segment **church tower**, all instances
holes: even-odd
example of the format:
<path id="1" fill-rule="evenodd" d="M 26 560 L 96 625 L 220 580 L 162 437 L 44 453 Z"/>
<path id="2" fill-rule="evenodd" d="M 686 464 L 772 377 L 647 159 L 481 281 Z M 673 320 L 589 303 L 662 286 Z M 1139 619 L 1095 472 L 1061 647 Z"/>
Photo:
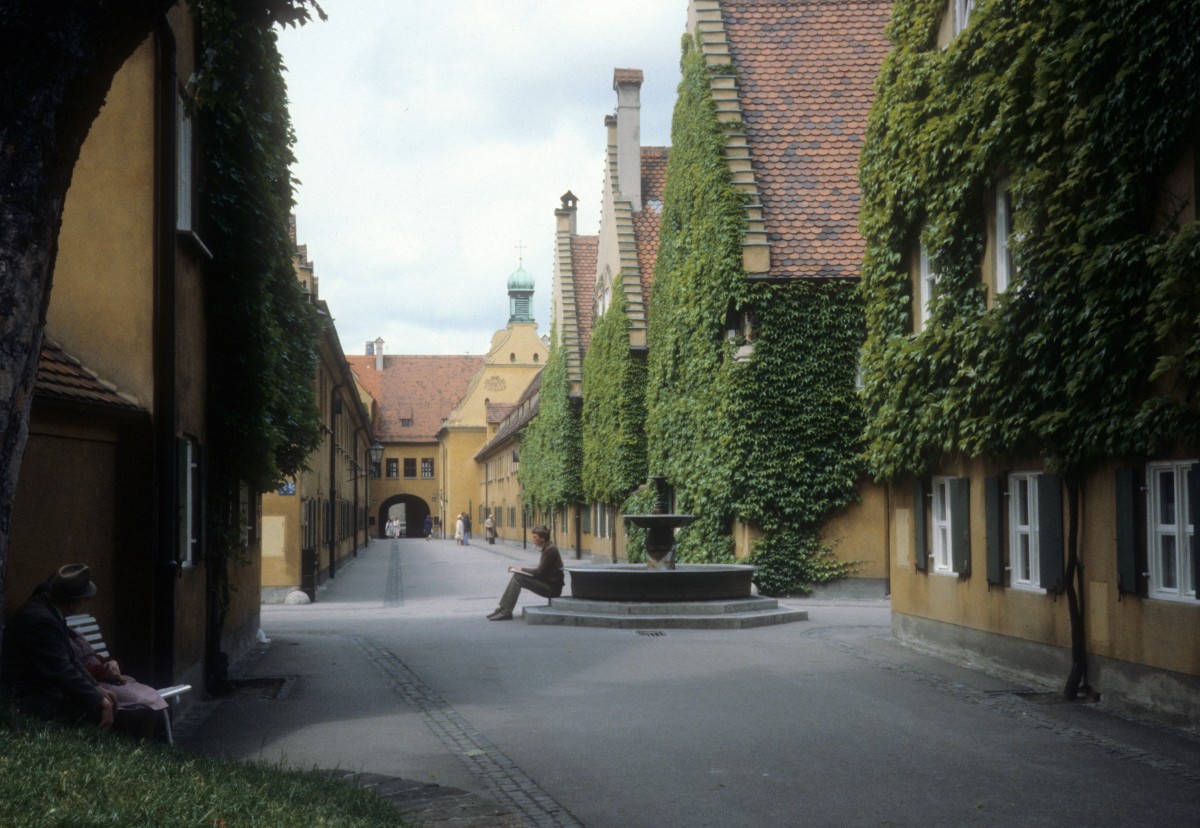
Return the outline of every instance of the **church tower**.
<path id="1" fill-rule="evenodd" d="M 532 297 L 534 290 L 534 283 L 532 277 L 519 262 L 519 268 L 510 275 L 507 286 L 510 299 L 510 323 L 517 322 L 527 323 L 535 321 L 532 315 Z"/>

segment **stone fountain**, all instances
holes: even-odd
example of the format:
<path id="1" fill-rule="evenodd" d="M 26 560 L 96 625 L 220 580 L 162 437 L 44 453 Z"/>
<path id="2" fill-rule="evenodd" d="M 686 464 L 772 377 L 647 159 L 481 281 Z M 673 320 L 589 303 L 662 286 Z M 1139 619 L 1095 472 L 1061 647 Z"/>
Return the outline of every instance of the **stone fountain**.
<path id="1" fill-rule="evenodd" d="M 806 620 L 808 611 L 780 606 L 776 599 L 753 595 L 751 578 L 756 568 L 748 565 L 688 564 L 675 562 L 675 531 L 695 519 L 690 515 L 669 513 L 665 478 L 652 477 L 657 499 L 650 514 L 624 516 L 628 523 L 647 529 L 646 564 L 608 564 L 567 567 L 571 584 L 571 597 L 551 598 L 548 606 L 526 606 L 522 615 L 531 625 L 558 625 L 631 629 L 742 629 Z"/>

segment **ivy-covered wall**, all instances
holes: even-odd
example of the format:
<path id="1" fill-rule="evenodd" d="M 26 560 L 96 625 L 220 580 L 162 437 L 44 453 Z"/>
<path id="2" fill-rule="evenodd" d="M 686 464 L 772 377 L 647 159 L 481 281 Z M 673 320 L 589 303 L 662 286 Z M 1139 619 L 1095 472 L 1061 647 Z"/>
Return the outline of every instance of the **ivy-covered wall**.
<path id="1" fill-rule="evenodd" d="M 1037 452 L 1054 468 L 1080 472 L 1107 458 L 1147 454 L 1198 442 L 1196 383 L 1200 370 L 1200 230 L 1161 211 L 1164 180 L 1195 142 L 1200 111 L 1200 4 L 1192 0 L 1096 0 L 1086 3 L 997 0 L 976 4 L 968 27 L 942 51 L 934 43 L 945 0 L 897 0 L 889 34 L 896 46 L 882 68 L 861 163 L 862 229 L 869 242 L 862 275 L 869 335 L 864 353 L 869 467 L 877 478 L 926 473 L 945 457 Z M 980 276 L 987 236 L 986 207 L 999 180 L 1009 180 L 1016 219 L 1011 241 L 1017 275 L 1007 291 L 990 298 Z M 927 326 L 912 334 L 910 272 L 918 238 L 925 240 L 938 281 Z"/>
<path id="2" fill-rule="evenodd" d="M 240 479 L 259 491 L 267 491 L 285 476 L 295 474 L 320 441 L 320 415 L 313 396 L 319 325 L 315 310 L 305 298 L 294 271 L 287 223 L 293 204 L 293 138 L 275 29 L 266 14 L 248 19 L 238 3 L 210 0 L 196 5 L 204 64 L 196 111 L 202 156 L 200 232 L 214 255 L 206 291 L 209 338 L 210 441 L 226 479 Z"/>
<path id="3" fill-rule="evenodd" d="M 645 402 L 646 358 L 631 354 L 629 337 L 630 325 L 622 282 L 619 275 L 613 286 L 613 302 L 607 312 L 596 320 L 583 365 L 583 398 L 582 421 L 583 445 L 582 487 L 588 501 L 620 506 L 631 492 L 645 481 L 647 474 L 645 432 L 646 406 Z"/>
<path id="4" fill-rule="evenodd" d="M 526 507 L 552 510 L 582 501 L 581 473 L 582 455 L 579 408 L 569 397 L 570 383 L 567 371 L 566 351 L 559 342 L 557 327 L 553 325 L 551 333 L 551 349 L 542 373 L 538 413 L 525 430 L 521 445 L 521 466 L 519 474 Z"/>
<path id="5" fill-rule="evenodd" d="M 819 528 L 831 509 L 852 501 L 861 467 L 861 407 L 854 383 L 858 352 L 863 336 L 862 304 L 852 283 L 804 281 L 780 285 L 747 282 L 742 263 L 743 196 L 734 188 L 723 155 L 724 131 L 715 114 L 710 85 L 711 74 L 730 74 L 732 67 L 709 67 L 689 36 L 684 38 L 683 74 L 673 120 L 672 141 L 650 318 L 647 396 L 647 438 L 650 472 L 665 474 L 675 489 L 678 510 L 695 514 L 698 519 L 681 535 L 679 557 L 691 561 L 731 561 L 733 520 L 757 523 L 765 532 L 751 559 L 762 566 L 756 578 L 761 591 L 771 593 L 796 592 L 848 570 L 818 547 Z M 743 363 L 733 359 L 741 339 L 726 339 L 727 317 L 730 306 L 757 315 L 753 357 Z"/>

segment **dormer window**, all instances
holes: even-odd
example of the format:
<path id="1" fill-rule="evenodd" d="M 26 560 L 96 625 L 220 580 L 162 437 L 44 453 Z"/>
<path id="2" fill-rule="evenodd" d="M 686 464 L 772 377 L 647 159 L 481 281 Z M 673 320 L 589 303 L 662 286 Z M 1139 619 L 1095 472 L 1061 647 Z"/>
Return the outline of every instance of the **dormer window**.
<path id="1" fill-rule="evenodd" d="M 401 427 L 413 427 L 413 419 L 409 418 L 402 418 L 400 422 Z"/>
<path id="2" fill-rule="evenodd" d="M 918 292 L 920 331 L 926 328 L 930 317 L 933 292 L 937 281 L 937 275 L 932 266 L 928 249 L 923 241 L 919 244 L 918 285 Z"/>
<path id="3" fill-rule="evenodd" d="M 966 29 L 969 24 L 974 5 L 974 0 L 952 0 L 954 18 L 953 21 L 953 33 L 956 36 Z"/>
<path id="4" fill-rule="evenodd" d="M 994 280 L 995 291 L 997 295 L 1006 291 L 1017 274 L 1013 261 L 1011 243 L 1013 236 L 1013 211 L 1011 191 L 1007 179 L 997 186 L 995 202 L 995 221 L 994 225 L 995 237 Z"/>

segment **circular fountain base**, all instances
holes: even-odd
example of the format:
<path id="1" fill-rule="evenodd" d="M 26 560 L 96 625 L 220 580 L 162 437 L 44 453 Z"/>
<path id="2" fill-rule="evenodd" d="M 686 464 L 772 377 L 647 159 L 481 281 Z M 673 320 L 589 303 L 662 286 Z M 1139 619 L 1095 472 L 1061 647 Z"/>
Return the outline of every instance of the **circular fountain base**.
<path id="1" fill-rule="evenodd" d="M 666 602 L 715 601 L 748 598 L 751 594 L 751 578 L 756 567 L 748 565 L 702 564 L 678 564 L 674 570 L 658 570 L 635 564 L 610 564 L 566 568 L 571 577 L 571 594 L 574 598 L 590 600 L 632 602 Z"/>

